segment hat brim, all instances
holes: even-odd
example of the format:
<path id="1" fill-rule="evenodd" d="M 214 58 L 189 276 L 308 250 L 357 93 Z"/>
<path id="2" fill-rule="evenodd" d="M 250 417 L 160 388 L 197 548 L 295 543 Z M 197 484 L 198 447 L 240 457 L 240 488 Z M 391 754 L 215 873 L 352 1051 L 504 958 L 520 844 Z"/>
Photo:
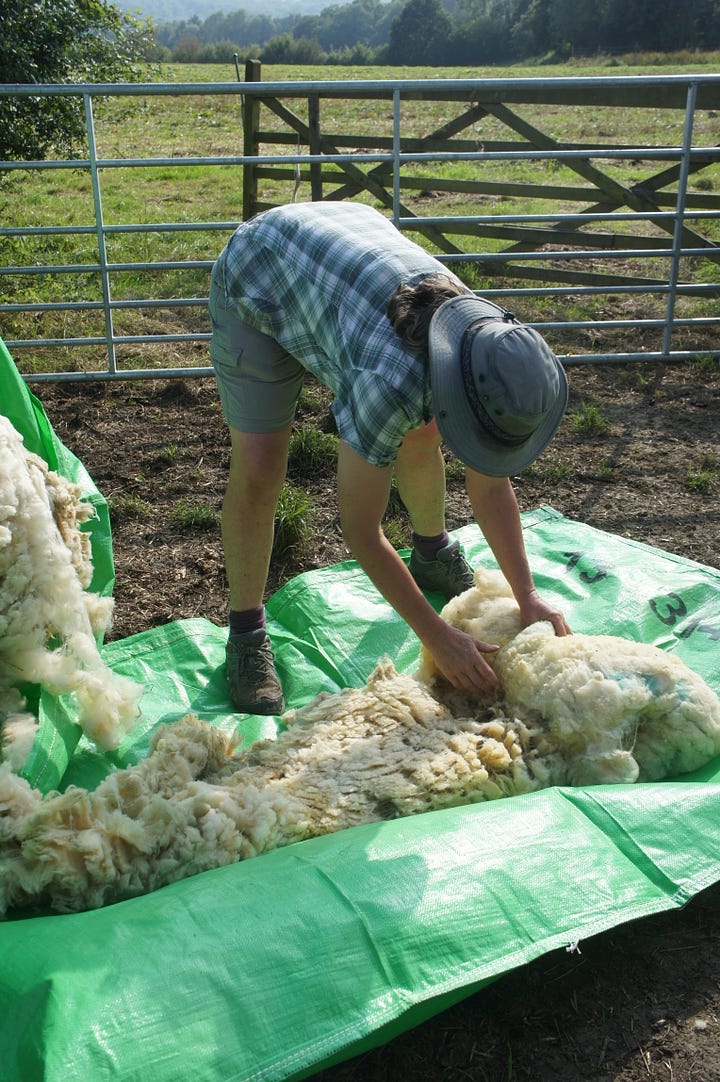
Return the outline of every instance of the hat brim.
<path id="1" fill-rule="evenodd" d="M 501 442 L 484 428 L 470 406 L 464 386 L 460 353 L 463 336 L 470 325 L 483 318 L 501 317 L 503 311 L 490 301 L 472 296 L 451 299 L 442 304 L 431 320 L 429 335 L 429 370 L 434 413 L 443 440 L 454 454 L 466 465 L 477 472 L 490 476 L 500 477 L 516 475 L 533 462 L 549 442 L 560 424 L 567 404 L 568 386 L 564 369 L 550 349 L 546 347 L 556 366 L 559 382 L 559 393 L 553 406 L 527 440 L 517 445 L 509 445 Z"/>

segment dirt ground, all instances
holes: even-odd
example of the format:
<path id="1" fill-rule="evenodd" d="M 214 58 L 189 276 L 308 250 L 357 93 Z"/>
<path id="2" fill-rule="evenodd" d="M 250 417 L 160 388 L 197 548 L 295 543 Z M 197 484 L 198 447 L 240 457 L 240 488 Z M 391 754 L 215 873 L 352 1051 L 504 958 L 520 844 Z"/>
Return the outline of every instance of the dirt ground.
<path id="1" fill-rule="evenodd" d="M 580 953 L 555 952 L 506 977 L 391 1043 L 323 1073 L 321 1082 L 441 1082 L 530 1080 L 534 1082 L 720 1082 L 720 885 L 701 894 L 682 910 L 621 927 L 581 945 Z M 227 607 L 218 519 L 228 467 L 229 446 L 212 379 L 160 382 L 34 384 L 60 439 L 80 457 L 111 505 L 117 581 L 114 637 L 119 638 L 177 618 L 202 616 L 224 626 Z M 669 365 L 591 366 L 570 368 L 571 397 L 568 414 L 552 446 L 514 485 L 523 511 L 547 503 L 567 516 L 719 568 L 720 564 L 720 364 L 696 361 Z M 290 462 L 290 477 L 300 478 L 312 497 L 312 544 L 272 564 L 270 591 L 298 572 L 348 558 L 338 526 L 332 466 L 307 474 L 301 462 Z M 452 529 L 471 521 L 459 469 L 449 460 L 448 527 Z M 331 431 L 328 396 L 318 392 L 304 395 L 297 425 Z"/>

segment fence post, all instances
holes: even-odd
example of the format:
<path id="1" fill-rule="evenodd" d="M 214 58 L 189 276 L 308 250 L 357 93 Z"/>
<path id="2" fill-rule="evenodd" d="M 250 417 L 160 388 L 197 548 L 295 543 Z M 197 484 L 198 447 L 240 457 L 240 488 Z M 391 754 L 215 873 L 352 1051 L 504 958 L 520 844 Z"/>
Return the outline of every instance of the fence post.
<path id="1" fill-rule="evenodd" d="M 318 94 L 311 94 L 308 98 L 308 112 L 309 150 L 311 155 L 320 155 L 322 148 L 321 143 L 320 120 L 320 100 Z M 322 169 L 321 162 L 310 164 L 311 192 L 311 201 L 322 201 Z"/>
<path id="2" fill-rule="evenodd" d="M 690 159 L 697 94 L 697 82 L 692 82 L 688 88 L 686 105 L 683 140 L 683 153 L 680 164 L 678 183 L 672 255 L 668 276 L 668 292 L 662 350 L 664 355 L 669 355 L 671 350 L 681 255 L 682 251 L 684 218 L 687 198 L 687 188 L 690 169 Z"/>
<path id="3" fill-rule="evenodd" d="M 258 99 L 254 96 L 247 96 L 244 101 L 243 118 L 243 132 L 244 144 L 243 155 L 247 157 L 257 157 L 259 150 L 258 136 L 260 104 Z M 246 163 L 243 168 L 243 205 L 242 216 L 244 221 L 253 217 L 257 207 L 257 188 L 256 165 Z M 259 60 L 247 59 L 245 66 L 245 82 L 261 82 L 261 64 Z"/>
<path id="4" fill-rule="evenodd" d="M 99 169 L 97 163 L 97 154 L 91 93 L 86 92 L 83 96 L 93 198 L 103 305 L 108 367 L 109 374 L 116 374 L 116 359 L 114 325 L 111 304 L 111 294 L 107 255 L 105 226 L 103 216 Z"/>

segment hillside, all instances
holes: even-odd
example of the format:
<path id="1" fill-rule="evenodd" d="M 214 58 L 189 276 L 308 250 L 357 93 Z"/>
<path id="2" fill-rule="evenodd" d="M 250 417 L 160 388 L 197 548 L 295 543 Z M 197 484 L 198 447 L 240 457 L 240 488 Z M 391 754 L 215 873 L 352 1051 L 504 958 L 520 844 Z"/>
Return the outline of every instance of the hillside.
<path id="1" fill-rule="evenodd" d="M 200 21 L 217 12 L 225 12 L 243 9 L 253 15 L 262 14 L 277 18 L 295 15 L 317 14 L 328 6 L 327 0 L 244 0 L 174 0 L 119 0 L 117 5 L 121 10 L 152 17 L 155 24 L 191 19 L 196 16 Z M 333 0 L 338 4 L 346 4 L 350 0 Z"/>

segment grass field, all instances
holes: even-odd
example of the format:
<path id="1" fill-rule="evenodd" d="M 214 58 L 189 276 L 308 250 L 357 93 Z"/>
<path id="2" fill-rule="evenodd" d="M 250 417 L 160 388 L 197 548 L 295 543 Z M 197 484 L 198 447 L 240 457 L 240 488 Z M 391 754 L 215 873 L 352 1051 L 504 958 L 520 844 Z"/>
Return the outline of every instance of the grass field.
<path id="1" fill-rule="evenodd" d="M 204 298 L 207 293 L 208 266 L 222 247 L 233 223 L 242 218 L 242 165 L 192 165 L 181 162 L 156 166 L 100 169 L 104 222 L 114 230 L 106 236 L 107 258 L 112 265 L 157 262 L 200 266 L 115 270 L 111 277 L 112 301 Z M 544 214 L 577 210 L 593 203 L 590 186 L 567 165 L 553 160 L 487 161 L 408 164 L 402 176 L 419 187 L 401 190 L 403 202 L 417 215 Z M 197 95 L 175 97 L 113 98 L 95 116 L 97 154 L 104 159 L 215 157 L 243 154 L 240 97 Z M 86 233 L 33 233 L 3 238 L 3 264 L 21 267 L 82 266 L 98 262 L 92 179 L 87 168 L 6 173 L 0 185 L 4 222 L 13 228 L 81 227 Z M 526 122 L 560 143 L 678 146 L 682 143 L 684 110 L 524 105 L 513 110 Z M 262 81 L 511 78 L 711 74 L 716 57 L 703 55 L 662 67 L 653 62 L 498 69 L 264 68 Z M 96 271 L 0 276 L 0 300 L 5 303 L 41 305 L 101 301 L 100 279 Z M 105 329 L 102 308 L 0 313 L 0 332 L 5 339 L 103 337 Z M 323 99 L 320 108 L 323 134 L 371 139 L 392 134 L 392 104 L 387 101 Z M 116 335 L 193 334 L 207 330 L 204 305 L 119 310 L 113 315 Z M 523 318 L 540 320 L 622 318 L 628 315 L 624 297 L 602 295 L 581 300 L 568 294 L 524 301 Z M 204 344 L 179 342 L 172 344 L 129 344 L 118 348 L 119 364 L 134 368 L 205 362 Z M 18 351 L 16 355 L 23 371 L 105 367 L 105 346 Z M 402 138 L 428 135 L 464 110 L 457 102 L 402 102 Z M 152 72 L 152 82 L 235 82 L 235 67 L 215 65 L 174 65 Z M 264 178 L 260 197 L 269 203 L 311 198 L 306 168 L 299 181 L 289 166 L 286 179 Z M 664 168 L 663 163 L 620 160 L 601 163 L 604 174 L 629 187 Z M 500 119 L 490 116 L 461 133 L 481 150 L 486 143 L 517 138 Z M 697 146 L 717 146 L 720 123 L 714 110 L 697 110 L 692 141 Z M 689 193 L 707 204 L 720 189 L 720 163 L 690 177 Z M 460 245 L 467 252 L 498 252 L 514 242 L 510 237 L 462 237 Z M 661 318 L 665 300 L 645 294 L 633 300 L 633 319 Z M 668 262 L 646 258 L 625 263 L 623 273 L 664 278 Z M 667 247 L 668 234 L 651 223 L 612 223 L 618 235 L 644 233 Z M 692 281 L 716 282 L 720 273 L 718 262 L 703 258 L 692 265 Z M 495 284 L 477 266 L 455 266 L 473 289 L 486 289 Z M 713 299 L 684 299 L 682 315 L 713 315 Z M 161 229 L 166 223 L 221 223 L 221 228 L 172 232 Z M 709 239 L 720 239 L 717 221 L 710 215 L 692 226 Z M 444 183 L 481 182 L 484 194 L 443 191 Z M 307 153 L 308 147 L 267 144 L 263 153 Z M 283 124 L 263 107 L 262 127 L 279 132 Z M 592 333 L 569 340 L 570 349 L 592 349 Z M 307 109 L 306 98 L 286 103 L 301 117 Z M 592 271 L 605 271 L 610 264 L 598 257 Z M 656 348 L 656 336 L 648 335 L 643 347 Z M 414 238 L 438 251 L 419 235 Z"/>

